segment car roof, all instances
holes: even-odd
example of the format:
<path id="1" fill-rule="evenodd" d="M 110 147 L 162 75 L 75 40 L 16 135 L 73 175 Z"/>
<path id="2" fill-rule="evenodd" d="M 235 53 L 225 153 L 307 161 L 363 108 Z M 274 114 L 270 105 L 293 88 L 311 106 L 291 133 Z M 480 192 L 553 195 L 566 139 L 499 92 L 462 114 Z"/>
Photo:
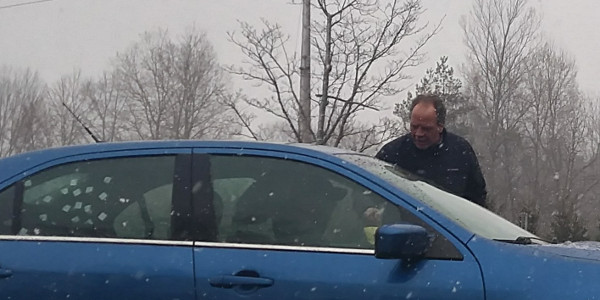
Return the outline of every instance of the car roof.
<path id="1" fill-rule="evenodd" d="M 13 174 L 17 170 L 21 170 L 25 168 L 36 166 L 49 161 L 74 155 L 98 153 L 113 151 L 128 150 L 139 150 L 177 148 L 192 148 L 196 147 L 211 148 L 249 149 L 279 151 L 321 157 L 346 153 L 357 153 L 351 151 L 328 146 L 309 144 L 248 141 L 226 140 L 146 140 L 142 141 L 114 142 L 105 142 L 92 144 L 65 146 L 37 150 L 23 153 L 0 159 L 0 170 L 4 170 L 0 176 L 0 181 L 3 181 L 8 174 Z"/>

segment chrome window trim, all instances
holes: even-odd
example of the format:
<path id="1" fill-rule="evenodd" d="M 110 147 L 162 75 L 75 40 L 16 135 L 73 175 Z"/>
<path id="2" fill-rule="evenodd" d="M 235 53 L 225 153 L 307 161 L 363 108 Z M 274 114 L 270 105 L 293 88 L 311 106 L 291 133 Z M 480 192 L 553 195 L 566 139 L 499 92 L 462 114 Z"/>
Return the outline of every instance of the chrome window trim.
<path id="1" fill-rule="evenodd" d="M 208 242 L 194 241 L 194 247 L 223 248 L 243 249 L 254 250 L 279 250 L 292 251 L 315 252 L 335 253 L 346 254 L 374 255 L 374 249 L 339 248 L 329 247 L 299 246 L 274 245 L 268 244 L 250 244 L 230 243 Z"/>
<path id="2" fill-rule="evenodd" d="M 148 245 L 180 246 L 193 246 L 193 241 L 183 241 L 161 240 L 137 239 L 111 238 L 83 237 L 73 237 L 51 236 L 31 236 L 9 235 L 0 235 L 0 241 L 39 241 L 62 242 L 74 242 L 97 243 L 131 244 Z"/>
<path id="3" fill-rule="evenodd" d="M 62 242 L 108 243 L 123 244 L 155 245 L 176 246 L 191 246 L 198 247 L 221 248 L 269 250 L 301 251 L 306 252 L 315 252 L 334 253 L 349 254 L 374 255 L 374 250 L 370 249 L 358 249 L 344 248 L 322 247 L 298 246 L 275 245 L 255 244 L 225 243 L 213 242 L 172 241 L 166 240 L 131 239 L 113 238 L 72 237 L 50 236 L 30 236 L 8 235 L 0 235 L 0 241 L 39 241 Z"/>

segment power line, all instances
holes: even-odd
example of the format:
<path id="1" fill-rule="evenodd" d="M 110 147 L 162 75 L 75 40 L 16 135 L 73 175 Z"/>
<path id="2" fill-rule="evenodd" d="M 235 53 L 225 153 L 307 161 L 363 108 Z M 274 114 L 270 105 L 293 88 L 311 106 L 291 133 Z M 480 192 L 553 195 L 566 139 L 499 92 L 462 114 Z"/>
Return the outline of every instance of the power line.
<path id="1" fill-rule="evenodd" d="M 29 5 L 44 2 L 53 1 L 55 0 L 36 0 L 38 1 L 33 1 L 21 3 L 8 5 L 4 6 L 0 6 L 0 9 L 10 8 L 15 7 Z"/>

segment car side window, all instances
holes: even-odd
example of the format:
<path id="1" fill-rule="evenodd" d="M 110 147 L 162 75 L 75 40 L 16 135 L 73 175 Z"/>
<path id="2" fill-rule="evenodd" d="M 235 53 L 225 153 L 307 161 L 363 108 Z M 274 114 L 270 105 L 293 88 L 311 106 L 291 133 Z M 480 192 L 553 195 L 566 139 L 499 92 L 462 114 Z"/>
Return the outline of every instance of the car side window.
<path id="1" fill-rule="evenodd" d="M 154 156 L 152 157 L 133 157 L 84 161 L 65 164 L 46 169 L 30 176 L 0 193 L 0 202 L 3 207 L 13 205 L 17 206 L 17 213 L 13 216 L 3 216 L 2 228 L 11 234 L 24 235 L 57 236 L 163 239 L 171 239 L 170 223 L 175 156 Z"/>
<path id="2" fill-rule="evenodd" d="M 288 159 L 244 156 L 214 156 L 210 158 L 214 193 L 220 196 L 222 203 L 214 205 L 218 218 L 219 240 L 224 242 L 347 248 L 374 249 L 374 230 L 382 224 L 409 223 L 424 226 L 431 232 L 433 240 L 439 235 L 411 212 L 390 202 L 367 188 L 343 176 L 321 167 Z"/>

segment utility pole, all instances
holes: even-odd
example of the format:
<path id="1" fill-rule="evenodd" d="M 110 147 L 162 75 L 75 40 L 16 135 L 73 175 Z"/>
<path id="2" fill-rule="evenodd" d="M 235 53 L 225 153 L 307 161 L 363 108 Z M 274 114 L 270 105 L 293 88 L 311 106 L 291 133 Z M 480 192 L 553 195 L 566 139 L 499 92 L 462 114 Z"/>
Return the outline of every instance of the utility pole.
<path id="1" fill-rule="evenodd" d="M 310 24 L 311 20 L 310 13 L 310 0 L 302 0 L 303 7 L 302 12 L 302 30 L 301 53 L 300 78 L 299 105 L 299 112 L 298 125 L 301 142 L 306 143 L 311 143 L 314 141 L 312 132 L 311 131 L 311 120 L 310 75 L 311 71 L 310 64 Z"/>

